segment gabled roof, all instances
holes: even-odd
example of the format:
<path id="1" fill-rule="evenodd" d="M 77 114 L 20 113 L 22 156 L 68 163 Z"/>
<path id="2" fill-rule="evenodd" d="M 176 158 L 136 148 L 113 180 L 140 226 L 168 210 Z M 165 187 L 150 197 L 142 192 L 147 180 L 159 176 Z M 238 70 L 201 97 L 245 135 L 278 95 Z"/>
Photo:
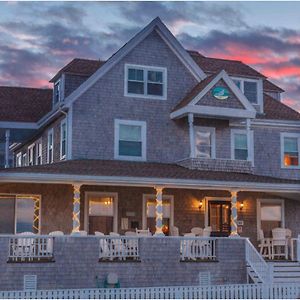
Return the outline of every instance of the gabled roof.
<path id="1" fill-rule="evenodd" d="M 224 70 L 222 70 L 219 74 L 210 76 L 195 86 L 179 104 L 172 110 L 171 117 L 173 119 L 184 116 L 190 113 L 201 115 L 214 116 L 226 117 L 235 118 L 235 117 L 242 118 L 255 118 L 256 111 L 249 101 Z M 226 107 L 216 104 L 219 106 L 210 106 L 196 105 L 213 87 L 216 84 L 221 80 L 223 80 L 241 104 L 241 105 L 238 109 L 237 107 L 233 108 Z"/>
<path id="2" fill-rule="evenodd" d="M 275 99 L 268 95 L 268 94 L 264 93 L 264 114 L 258 114 L 257 117 L 259 119 L 281 120 L 291 120 L 300 121 L 300 113 L 299 113 L 288 106 Z"/>
<path id="3" fill-rule="evenodd" d="M 34 88 L 18 87 L 0 86 L 0 121 L 11 122 L 36 122 L 46 114 L 51 111 L 52 105 L 52 89 L 38 89 Z"/>
<path id="4" fill-rule="evenodd" d="M 61 69 L 59 71 L 50 81 L 50 82 L 54 82 L 58 80 L 61 75 L 61 74 L 65 73 L 66 74 L 72 74 L 76 75 L 89 77 L 97 71 L 105 62 L 106 61 L 96 60 L 85 59 L 79 58 L 75 58 L 65 66 Z"/>
<path id="5" fill-rule="evenodd" d="M 277 92 L 281 93 L 285 91 L 270 81 L 266 79 L 264 80 L 263 81 L 263 90 L 267 92 Z"/>

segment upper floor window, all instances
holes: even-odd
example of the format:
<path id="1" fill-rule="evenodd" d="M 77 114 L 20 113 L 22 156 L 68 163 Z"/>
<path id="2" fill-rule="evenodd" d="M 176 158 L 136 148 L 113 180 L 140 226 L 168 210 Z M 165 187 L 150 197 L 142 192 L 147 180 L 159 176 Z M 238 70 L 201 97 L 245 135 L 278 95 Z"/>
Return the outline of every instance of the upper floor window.
<path id="1" fill-rule="evenodd" d="M 27 166 L 28 165 L 27 158 L 27 153 L 24 153 L 22 156 L 22 166 Z"/>
<path id="2" fill-rule="evenodd" d="M 53 97 L 53 103 L 55 104 L 59 102 L 60 102 L 60 80 L 56 81 L 58 82 L 55 82 L 54 86 Z"/>
<path id="3" fill-rule="evenodd" d="M 115 159 L 142 160 L 146 160 L 146 122 L 142 121 L 120 120 L 115 120 Z"/>
<path id="4" fill-rule="evenodd" d="M 36 163 L 37 165 L 41 165 L 42 163 L 42 142 L 43 141 L 39 140 L 36 145 Z"/>
<path id="5" fill-rule="evenodd" d="M 54 151 L 53 142 L 53 128 L 48 131 L 48 135 L 47 140 L 48 140 L 47 147 L 47 163 L 52 163 L 53 161 L 53 149 Z"/>
<path id="6" fill-rule="evenodd" d="M 35 144 L 33 144 L 29 146 L 28 149 L 28 165 L 30 165 L 30 166 L 35 164 Z"/>
<path id="7" fill-rule="evenodd" d="M 205 127 L 196 126 L 194 127 L 195 143 L 195 156 L 201 158 L 214 158 L 216 157 L 215 152 L 215 128 L 211 127 Z"/>
<path id="8" fill-rule="evenodd" d="M 64 120 L 61 122 L 60 131 L 60 158 L 61 160 L 66 158 L 66 154 L 67 140 L 67 133 L 66 120 Z"/>
<path id="9" fill-rule="evenodd" d="M 22 153 L 20 152 L 16 154 L 16 167 L 21 167 L 22 165 Z"/>
<path id="10" fill-rule="evenodd" d="M 300 134 L 292 133 L 281 133 L 281 163 L 282 167 L 287 168 L 299 168 L 300 166 L 299 160 L 300 150 Z"/>
<path id="11" fill-rule="evenodd" d="M 253 131 L 250 131 L 250 145 L 248 145 L 248 141 L 247 130 L 233 129 L 231 131 L 231 159 L 238 160 L 252 160 L 253 146 Z"/>
<path id="12" fill-rule="evenodd" d="M 125 96 L 129 96 L 147 98 L 161 99 L 165 100 L 167 91 L 167 72 L 166 68 L 145 66 L 131 65 L 125 64 Z"/>
<path id="13" fill-rule="evenodd" d="M 257 80 L 243 79 L 238 78 L 234 78 L 233 80 L 246 97 L 250 103 L 254 104 L 258 104 L 258 82 Z"/>

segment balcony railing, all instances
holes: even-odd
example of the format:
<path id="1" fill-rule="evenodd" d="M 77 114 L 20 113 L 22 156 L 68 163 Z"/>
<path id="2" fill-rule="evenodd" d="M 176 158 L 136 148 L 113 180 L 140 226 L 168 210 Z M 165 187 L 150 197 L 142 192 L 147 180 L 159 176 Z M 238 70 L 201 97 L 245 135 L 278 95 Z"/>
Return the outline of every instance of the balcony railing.
<path id="1" fill-rule="evenodd" d="M 29 262 L 44 261 L 48 261 L 53 259 L 53 247 L 54 239 L 53 237 L 29 236 L 18 236 L 14 237 L 9 237 L 9 247 L 8 262 Z"/>
<path id="2" fill-rule="evenodd" d="M 212 261 L 217 259 L 216 254 L 216 239 L 214 238 L 206 238 L 182 237 L 180 243 L 181 260 L 184 261 L 192 261 L 205 260 Z"/>

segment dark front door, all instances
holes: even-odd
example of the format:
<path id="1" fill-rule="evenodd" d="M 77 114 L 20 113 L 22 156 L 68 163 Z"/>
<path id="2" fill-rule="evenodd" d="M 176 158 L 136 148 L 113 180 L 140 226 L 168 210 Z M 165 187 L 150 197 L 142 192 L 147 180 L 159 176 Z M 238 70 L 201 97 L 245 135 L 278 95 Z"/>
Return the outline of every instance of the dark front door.
<path id="1" fill-rule="evenodd" d="M 231 203 L 227 201 L 209 201 L 208 213 L 209 219 L 209 227 L 210 225 L 212 227 L 212 231 L 211 235 L 214 236 L 229 236 L 231 227 L 230 223 L 231 215 Z"/>

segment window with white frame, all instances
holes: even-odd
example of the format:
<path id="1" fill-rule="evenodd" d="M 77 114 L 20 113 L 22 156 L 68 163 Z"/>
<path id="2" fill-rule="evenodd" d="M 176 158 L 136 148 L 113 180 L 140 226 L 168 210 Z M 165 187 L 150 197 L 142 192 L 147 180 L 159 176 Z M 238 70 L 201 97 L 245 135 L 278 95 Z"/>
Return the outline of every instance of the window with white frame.
<path id="1" fill-rule="evenodd" d="M 237 78 L 233 78 L 234 83 L 236 84 L 246 97 L 249 101 L 250 103 L 254 104 L 258 104 L 258 81 L 256 80 L 245 79 Z"/>
<path id="2" fill-rule="evenodd" d="M 129 96 L 149 98 L 166 99 L 167 87 L 167 72 L 166 68 L 145 66 L 131 65 L 125 64 L 125 96 Z"/>
<path id="3" fill-rule="evenodd" d="M 16 154 L 16 167 L 21 167 L 22 165 L 22 153 L 20 152 Z"/>
<path id="4" fill-rule="evenodd" d="M 66 158 L 66 154 L 67 140 L 67 133 L 66 120 L 64 120 L 61 122 L 60 129 L 60 159 L 62 160 Z"/>
<path id="5" fill-rule="evenodd" d="M 283 168 L 299 168 L 300 166 L 299 156 L 300 154 L 300 134 L 292 133 L 281 133 L 281 163 Z"/>
<path id="6" fill-rule="evenodd" d="M 252 160 L 253 146 L 253 131 L 250 131 L 250 145 L 248 145 L 248 139 L 247 130 L 233 129 L 231 131 L 231 159 L 238 160 Z"/>
<path id="7" fill-rule="evenodd" d="M 54 140 L 53 135 L 53 128 L 48 131 L 47 143 L 48 141 L 47 146 L 47 163 L 52 163 L 53 161 L 53 153 L 54 149 L 53 144 Z"/>
<path id="8" fill-rule="evenodd" d="M 28 149 L 28 165 L 31 166 L 35 164 L 35 144 L 33 144 L 29 146 Z"/>
<path id="9" fill-rule="evenodd" d="M 54 86 L 53 97 L 53 104 L 55 104 L 59 102 L 60 102 L 60 80 L 56 81 L 58 82 L 55 82 Z"/>
<path id="10" fill-rule="evenodd" d="M 211 127 L 205 127 L 195 126 L 194 128 L 195 144 L 195 156 L 199 158 L 205 158 L 209 159 L 211 158 L 215 158 L 215 128 Z"/>
<path id="11" fill-rule="evenodd" d="M 22 156 L 22 166 L 27 166 L 28 164 L 27 157 L 27 153 L 24 153 Z"/>
<path id="12" fill-rule="evenodd" d="M 122 120 L 115 120 L 115 159 L 142 160 L 146 160 L 146 122 L 142 121 Z"/>
<path id="13" fill-rule="evenodd" d="M 36 163 L 37 165 L 41 165 L 42 163 L 42 140 L 39 140 L 36 144 Z"/>

